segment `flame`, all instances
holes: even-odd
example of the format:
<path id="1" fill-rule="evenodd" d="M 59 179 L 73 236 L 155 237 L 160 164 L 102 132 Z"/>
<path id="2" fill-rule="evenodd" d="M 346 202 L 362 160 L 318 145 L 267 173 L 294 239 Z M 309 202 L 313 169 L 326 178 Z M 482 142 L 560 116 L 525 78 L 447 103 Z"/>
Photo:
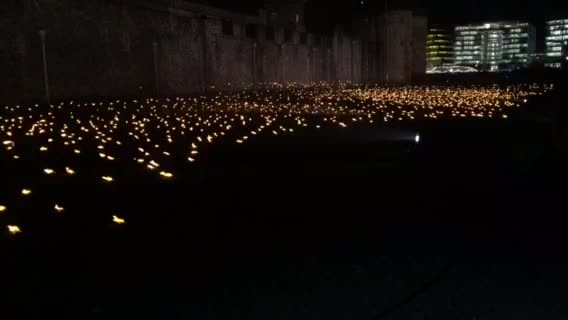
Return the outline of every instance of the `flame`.
<path id="1" fill-rule="evenodd" d="M 7 228 L 9 233 L 13 235 L 15 235 L 22 232 L 19 226 L 15 225 L 8 225 Z"/>
<path id="2" fill-rule="evenodd" d="M 173 177 L 173 174 L 168 172 L 163 171 L 159 173 L 161 174 L 160 175 L 165 178 L 169 178 L 168 179 Z"/>
<path id="3" fill-rule="evenodd" d="M 125 224 L 126 222 L 125 220 L 115 215 L 113 215 L 113 222 L 120 225 Z"/>

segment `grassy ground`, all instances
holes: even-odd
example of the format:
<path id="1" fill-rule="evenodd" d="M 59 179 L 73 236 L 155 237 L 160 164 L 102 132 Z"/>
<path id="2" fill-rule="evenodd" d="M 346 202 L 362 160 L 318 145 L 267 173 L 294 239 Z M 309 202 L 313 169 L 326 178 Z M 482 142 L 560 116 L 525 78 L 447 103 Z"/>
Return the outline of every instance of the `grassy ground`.
<path id="1" fill-rule="evenodd" d="M 222 145 L 208 153 L 200 164 L 177 173 L 175 181 L 158 183 L 150 179 L 138 179 L 136 172 L 120 186 L 122 193 L 80 181 L 65 189 L 65 180 L 51 193 L 45 192 L 19 205 L 26 231 L 19 237 L 4 236 L 0 241 L 2 250 L 0 303 L 4 314 L 18 314 L 25 317 L 67 316 L 77 318 L 95 318 L 306 319 L 481 319 L 528 318 L 565 319 L 568 312 L 562 298 L 568 284 L 566 273 L 563 190 L 556 185 L 566 180 L 562 158 L 552 149 L 549 126 L 520 118 L 509 121 L 470 121 L 403 124 L 404 132 L 421 132 L 422 142 L 417 146 L 349 145 L 332 142 L 324 148 L 307 142 L 314 135 L 333 135 L 332 131 L 303 131 L 292 137 L 273 138 L 269 143 L 281 142 L 282 148 L 268 149 L 262 140 L 239 149 Z M 57 217 L 45 214 L 58 196 L 66 205 L 66 213 Z M 128 224 L 114 225 L 106 212 L 111 208 L 120 211 Z M 17 170 L 3 178 L 4 191 L 22 177 Z M 74 163 L 79 171 L 90 164 Z"/>

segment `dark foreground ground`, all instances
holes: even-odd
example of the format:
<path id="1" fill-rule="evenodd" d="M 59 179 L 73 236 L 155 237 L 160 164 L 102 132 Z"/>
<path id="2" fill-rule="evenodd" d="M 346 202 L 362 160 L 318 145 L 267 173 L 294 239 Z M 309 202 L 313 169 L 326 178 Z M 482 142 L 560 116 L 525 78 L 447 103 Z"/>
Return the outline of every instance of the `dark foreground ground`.
<path id="1" fill-rule="evenodd" d="M 483 122 L 475 121 L 405 125 L 405 129 L 422 133 L 420 145 L 349 145 L 330 142 L 326 147 L 308 142 L 315 132 L 271 142 L 260 141 L 237 149 L 219 148 L 193 170 L 166 185 L 132 184 L 126 194 L 115 195 L 117 203 L 129 203 L 128 224 L 114 227 L 106 217 L 98 217 L 104 206 L 96 196 L 83 197 L 80 190 L 69 190 L 68 209 L 76 213 L 63 216 L 57 223 L 31 214 L 23 236 L 1 238 L 0 287 L 1 318 L 148 319 L 567 319 L 568 309 L 565 299 L 568 286 L 565 221 L 565 158 L 553 148 L 551 124 L 544 119 L 520 114 L 510 121 Z M 33 206 L 41 206 L 41 198 Z"/>

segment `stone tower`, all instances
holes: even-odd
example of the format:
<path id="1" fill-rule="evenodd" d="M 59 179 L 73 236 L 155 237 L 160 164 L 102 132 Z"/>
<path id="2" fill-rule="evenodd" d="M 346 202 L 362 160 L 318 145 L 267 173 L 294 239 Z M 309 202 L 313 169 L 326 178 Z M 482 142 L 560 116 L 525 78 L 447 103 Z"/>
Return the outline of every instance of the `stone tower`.
<path id="1" fill-rule="evenodd" d="M 270 0 L 265 3 L 264 9 L 266 17 L 268 23 L 288 27 L 298 27 L 304 25 L 304 16 L 306 0 L 286 0 L 280 1 L 274 0 Z"/>

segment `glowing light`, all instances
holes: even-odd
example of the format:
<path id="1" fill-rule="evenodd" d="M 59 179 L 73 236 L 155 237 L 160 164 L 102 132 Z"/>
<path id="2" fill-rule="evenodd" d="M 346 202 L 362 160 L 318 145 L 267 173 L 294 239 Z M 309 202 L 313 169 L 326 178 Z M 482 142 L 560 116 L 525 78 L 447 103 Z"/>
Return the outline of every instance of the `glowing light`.
<path id="1" fill-rule="evenodd" d="M 0 213 L 5 212 L 7 209 L 7 207 L 3 205 L 0 205 Z"/>
<path id="2" fill-rule="evenodd" d="M 21 233 L 22 233 L 22 231 L 19 226 L 15 225 L 8 225 L 7 228 L 9 233 L 13 235 L 15 235 Z"/>
<path id="3" fill-rule="evenodd" d="M 113 221 L 116 225 L 117 224 L 121 225 L 126 223 L 126 221 L 122 218 L 119 217 L 115 215 L 113 215 Z"/>
<path id="4" fill-rule="evenodd" d="M 64 207 L 60 206 L 57 203 L 54 207 L 55 211 L 59 213 L 61 213 L 65 210 Z"/>
<path id="5" fill-rule="evenodd" d="M 31 194 L 33 192 L 29 189 L 22 189 L 21 193 L 23 194 L 21 195 L 27 196 Z"/>
<path id="6" fill-rule="evenodd" d="M 74 175 L 76 171 L 62 165 L 74 165 L 67 157 L 79 158 L 82 150 L 85 158 L 80 169 L 86 172 L 102 170 L 95 180 L 104 173 L 114 174 L 115 164 L 108 161 L 119 162 L 121 169 L 153 179 L 159 174 L 160 179 L 175 179 L 174 175 L 165 169 L 177 170 L 179 156 L 187 156 L 186 167 L 201 159 L 197 155 L 207 153 L 211 144 L 245 144 L 252 138 L 266 139 L 295 134 L 304 128 L 316 129 L 349 127 L 378 122 L 390 124 L 400 121 L 450 121 L 457 119 L 480 121 L 487 118 L 508 119 L 513 117 L 513 112 L 536 95 L 542 95 L 552 89 L 553 85 L 461 86 L 360 86 L 347 82 L 334 85 L 324 83 L 305 85 L 266 84 L 267 88 L 275 88 L 279 90 L 237 91 L 199 98 L 147 99 L 139 102 L 134 100 L 116 100 L 112 102 L 81 103 L 65 102 L 45 108 L 33 107 L 5 107 L 7 111 L 0 116 L 0 133 L 7 159 L 25 159 L 39 149 L 46 156 L 56 152 L 54 159 L 62 163 L 43 164 L 42 175 Z M 34 163 L 21 161 L 22 172 L 35 172 Z M 117 172 L 116 180 L 109 176 L 102 177 L 101 184 L 122 181 Z M 420 133 L 409 137 L 410 142 L 423 143 Z M 59 193 L 59 184 L 46 186 Z M 31 194 L 31 190 L 22 191 L 23 196 Z M 169 147 L 167 151 L 162 147 L 165 141 Z M 120 196 L 123 189 L 118 188 L 115 192 Z M 71 183 L 73 179 L 69 178 L 65 182 Z M 122 154 L 129 158 L 120 159 Z M 43 194 L 34 189 L 34 193 Z"/>
<path id="7" fill-rule="evenodd" d="M 168 172 L 163 171 L 159 173 L 161 174 L 160 175 L 165 178 L 172 178 L 173 176 L 173 174 Z"/>

